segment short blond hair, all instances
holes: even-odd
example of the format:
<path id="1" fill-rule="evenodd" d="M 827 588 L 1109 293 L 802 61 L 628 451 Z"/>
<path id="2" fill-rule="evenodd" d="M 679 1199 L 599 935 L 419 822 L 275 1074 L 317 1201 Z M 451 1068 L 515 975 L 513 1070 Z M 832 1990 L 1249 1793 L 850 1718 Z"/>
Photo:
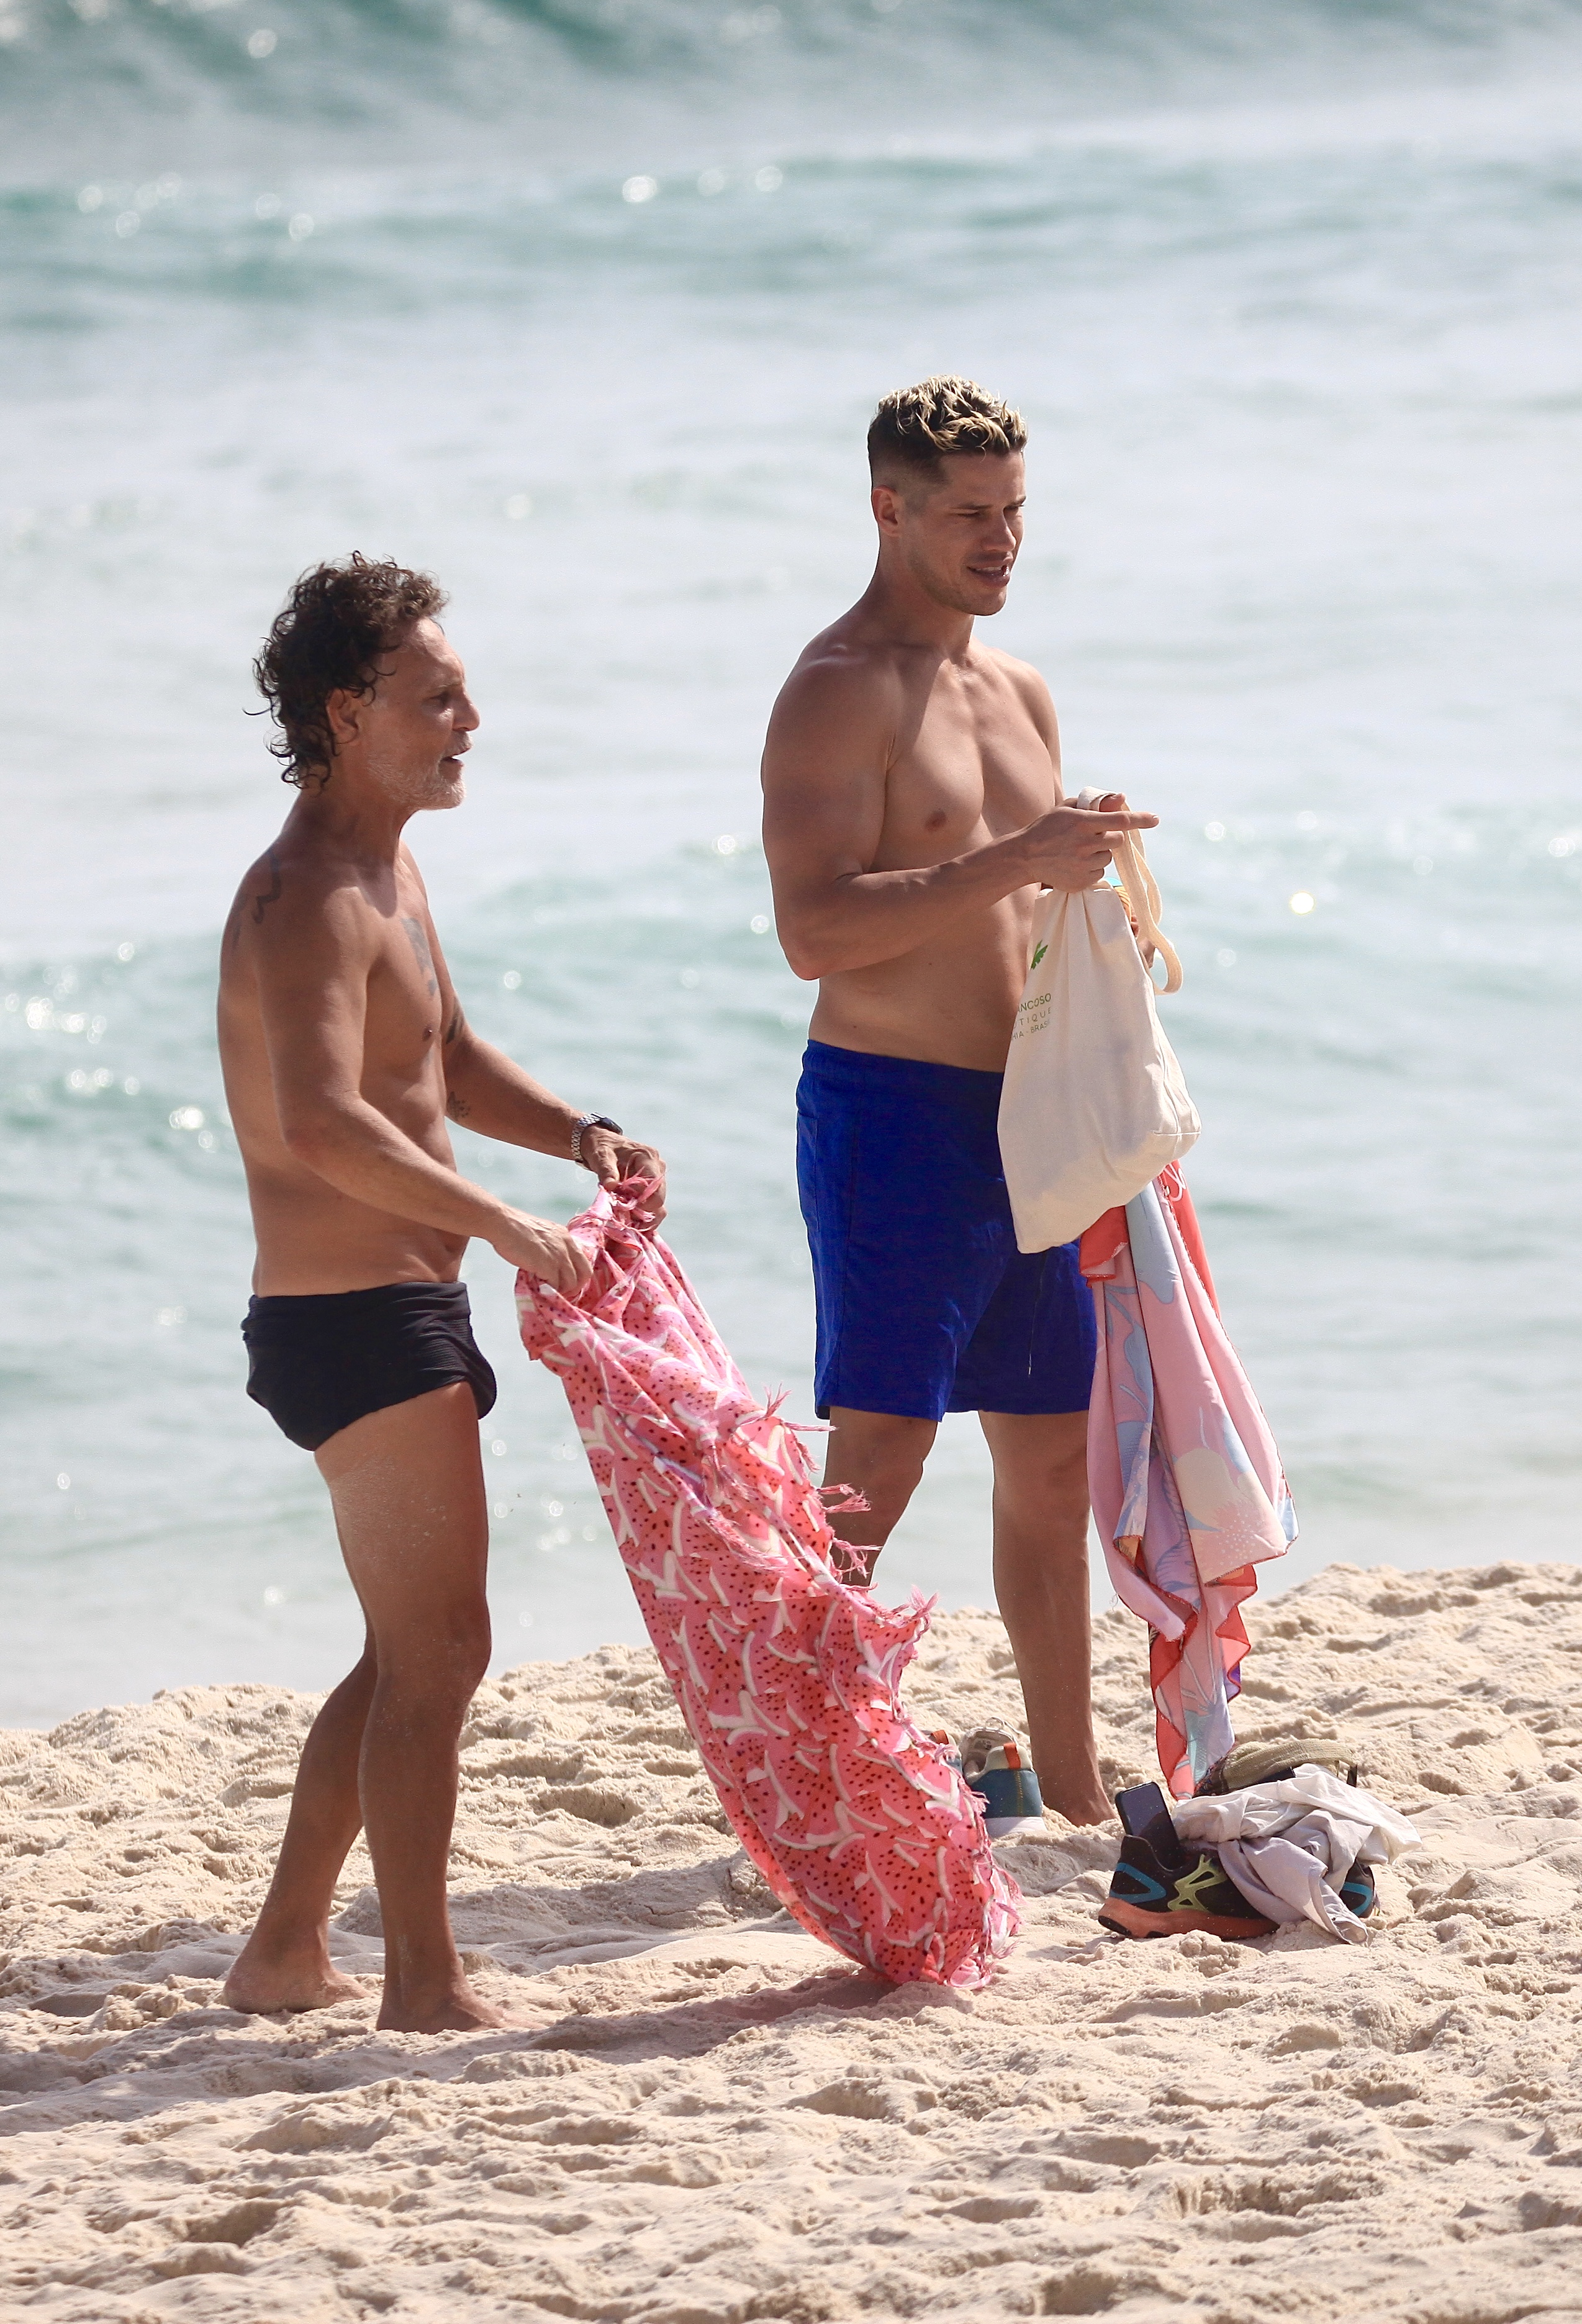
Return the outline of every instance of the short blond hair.
<path id="1" fill-rule="evenodd" d="M 954 375 L 939 375 L 886 395 L 880 402 L 867 433 L 869 466 L 875 482 L 938 477 L 943 459 L 950 455 L 1008 455 L 1023 449 L 1028 433 L 1021 414 L 970 380 Z"/>

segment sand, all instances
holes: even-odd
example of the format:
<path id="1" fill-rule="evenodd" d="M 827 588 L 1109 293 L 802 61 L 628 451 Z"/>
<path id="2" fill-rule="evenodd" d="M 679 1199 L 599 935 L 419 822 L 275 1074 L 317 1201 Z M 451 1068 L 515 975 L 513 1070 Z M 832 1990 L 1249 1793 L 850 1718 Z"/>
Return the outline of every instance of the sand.
<path id="1" fill-rule="evenodd" d="M 1370 1781 L 1419 1824 L 1424 1844 L 1383 1877 L 1374 1941 L 1347 1948 L 1304 1927 L 1246 1946 L 1200 1936 L 1124 1943 L 1096 1926 L 1118 1833 L 1061 1825 L 1004 1847 L 1028 1895 L 1026 1928 L 1006 1974 L 982 1996 L 875 1986 L 779 1915 L 726 1829 L 652 1656 L 625 1647 L 515 1671 L 480 1693 L 469 1729 L 452 1878 L 457 1927 L 481 1987 L 554 2008 L 549 2031 L 459 2037 L 377 2034 L 372 2001 L 293 2019 L 248 2019 L 217 2006 L 218 1982 L 263 1889 L 313 1699 L 261 1686 L 191 1688 L 0 1739 L 5 1870 L 0 1962 L 0 2315 L 59 2319 L 624 2319 L 635 2324 L 1086 2314 L 1245 2324 L 1288 2317 L 1469 2324 L 1582 2316 L 1582 1570 L 1508 1564 L 1433 1573 L 1334 1568 L 1255 1614 L 1241 1731 L 1355 1736 Z M 1018 1718 L 1004 1630 L 992 1614 L 940 1617 L 911 1685 L 928 1724 Z M 1098 1684 L 1111 1785 L 1152 1775 L 1139 1626 L 1116 1609 L 1097 1628 Z M 348 1969 L 378 1969 L 378 1914 L 365 1858 L 347 1866 L 335 1950 Z"/>

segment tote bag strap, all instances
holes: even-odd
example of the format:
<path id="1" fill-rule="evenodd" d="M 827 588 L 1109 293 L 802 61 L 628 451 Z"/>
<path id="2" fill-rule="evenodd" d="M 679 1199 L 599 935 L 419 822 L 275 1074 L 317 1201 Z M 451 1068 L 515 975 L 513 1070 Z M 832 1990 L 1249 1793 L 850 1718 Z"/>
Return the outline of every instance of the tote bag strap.
<path id="1" fill-rule="evenodd" d="M 1157 989 L 1169 995 L 1181 989 L 1183 973 L 1178 954 L 1159 927 L 1161 902 L 1159 888 L 1146 862 L 1139 833 L 1128 830 L 1117 835 L 1114 854 L 1115 869 L 1120 880 L 1141 945 L 1151 945 L 1164 964 L 1167 973 L 1164 986 Z"/>
<path id="2" fill-rule="evenodd" d="M 1113 868 L 1120 881 L 1140 945 L 1150 945 L 1166 965 L 1166 983 L 1158 990 L 1169 995 L 1180 990 L 1184 977 L 1179 957 L 1159 926 L 1161 901 L 1159 889 L 1147 864 L 1139 834 L 1133 830 L 1118 834 L 1114 852 Z M 1089 810 L 1104 794 L 1095 787 L 1084 787 L 1070 804 Z"/>

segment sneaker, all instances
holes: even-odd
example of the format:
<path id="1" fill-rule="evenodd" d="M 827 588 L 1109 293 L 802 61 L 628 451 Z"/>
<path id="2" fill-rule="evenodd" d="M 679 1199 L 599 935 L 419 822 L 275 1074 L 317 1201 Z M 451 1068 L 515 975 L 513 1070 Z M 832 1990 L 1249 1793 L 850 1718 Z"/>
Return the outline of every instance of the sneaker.
<path id="1" fill-rule="evenodd" d="M 986 1730 L 964 1739 L 961 1748 L 963 1775 L 967 1783 L 983 1803 L 986 1832 L 992 1841 L 1028 1829 L 1043 1830 L 1043 1808 L 1037 1774 L 1025 1763 L 1015 1741 L 1001 1730 Z"/>
<path id="2" fill-rule="evenodd" d="M 1183 1847 L 1159 1786 L 1151 1784 L 1121 1794 L 1116 1803 L 1125 1834 L 1099 1923 L 1121 1936 L 1142 1939 L 1200 1931 L 1231 1940 L 1269 1935 L 1275 1925 L 1252 1910 L 1209 1849 Z"/>
<path id="3" fill-rule="evenodd" d="M 1181 1870 L 1161 1865 L 1146 1841 L 1130 1837 L 1124 1841 L 1106 1904 L 1098 1917 L 1102 1925 L 1123 1936 L 1143 1939 L 1200 1931 L 1228 1939 L 1260 1937 L 1271 1933 L 1275 1924 L 1253 1912 L 1210 1851 L 1203 1850 Z"/>

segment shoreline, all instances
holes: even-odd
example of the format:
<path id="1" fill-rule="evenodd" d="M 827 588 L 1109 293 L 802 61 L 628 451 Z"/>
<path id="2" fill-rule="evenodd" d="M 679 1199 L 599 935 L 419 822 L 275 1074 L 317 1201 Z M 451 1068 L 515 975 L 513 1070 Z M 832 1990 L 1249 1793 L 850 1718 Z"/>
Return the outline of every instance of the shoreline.
<path id="1" fill-rule="evenodd" d="M 248 2019 L 217 2006 L 218 1984 L 266 1882 L 298 1746 L 319 1699 L 263 1685 L 190 1688 L 0 1738 L 0 1816 L 9 1858 L 0 1926 L 0 2163 L 7 2185 L 0 2293 L 51 2319 L 324 2317 L 736 2319 L 1111 2312 L 1124 2316 L 1414 2318 L 1513 2313 L 1577 2317 L 1582 2200 L 1582 1569 L 1513 1563 L 1427 1572 L 1333 1567 L 1253 1611 L 1240 1732 L 1349 1736 L 1372 1784 L 1420 1825 L 1424 1845 L 1380 1875 L 1379 1933 L 1355 1949 L 1298 1927 L 1247 1946 L 1200 1936 L 1126 1944 L 1097 1928 L 1117 1828 L 1047 1827 L 999 1849 L 1026 1893 L 1024 1931 L 986 1993 L 877 1985 L 779 1914 L 728 1831 L 651 1652 L 624 1646 L 512 1672 L 480 1690 L 467 1732 L 450 1890 L 459 1942 L 484 1991 L 553 2012 L 544 2032 L 428 2036 L 375 2034 L 372 1999 L 291 2019 Z M 905 1690 L 922 1725 L 1021 1724 L 999 1618 L 967 1610 L 938 1616 Z M 1095 1624 L 1095 1692 L 1108 1786 L 1154 1776 L 1142 1626 L 1115 1609 Z M 376 1900 L 359 1849 L 337 1895 L 336 1959 L 367 1975 L 381 1962 Z"/>

